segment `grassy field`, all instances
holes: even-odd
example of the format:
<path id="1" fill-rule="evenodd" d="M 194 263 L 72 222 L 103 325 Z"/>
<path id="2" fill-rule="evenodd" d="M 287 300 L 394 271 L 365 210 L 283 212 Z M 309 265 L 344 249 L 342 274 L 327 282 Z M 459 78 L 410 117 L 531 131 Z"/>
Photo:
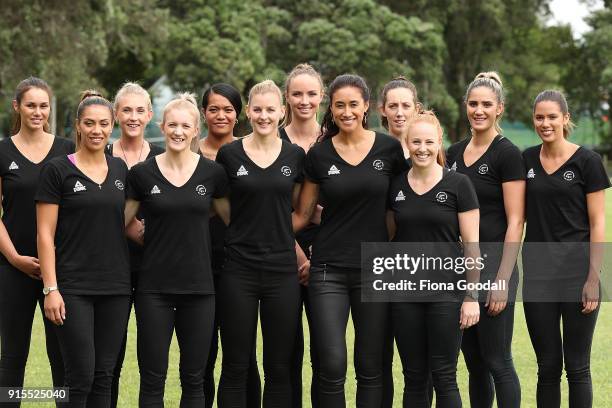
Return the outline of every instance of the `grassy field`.
<path id="1" fill-rule="evenodd" d="M 594 407 L 612 407 L 612 362 L 610 342 L 612 335 L 612 304 L 604 303 L 600 312 L 592 350 L 591 364 L 594 389 Z M 526 328 L 522 304 L 517 304 L 513 348 L 514 360 L 521 382 L 523 407 L 535 407 L 536 374 L 537 370 L 535 357 Z M 51 386 L 50 373 L 44 349 L 44 337 L 40 314 L 37 314 L 33 329 L 33 333 L 29 359 L 26 374 L 25 386 Z M 139 377 L 136 355 L 136 331 L 134 315 L 131 317 L 129 329 L 127 354 L 121 378 L 120 407 L 136 407 L 138 399 Z M 177 407 L 180 397 L 180 386 L 178 378 L 178 349 L 175 338 L 171 348 L 171 355 L 166 390 L 166 407 Z M 396 357 L 393 365 L 395 384 L 395 400 L 394 407 L 401 407 L 401 393 L 403 383 L 400 360 Z M 467 386 L 468 377 L 463 358 L 459 357 L 458 380 L 465 407 L 469 406 Z M 355 406 L 355 374 L 351 363 L 349 363 L 346 388 L 348 406 Z M 309 391 L 311 374 L 309 362 L 305 361 L 303 370 L 304 388 L 304 407 L 309 407 Z M 607 223 L 606 241 L 612 243 L 612 194 L 608 194 L 606 200 Z M 349 361 L 352 355 L 352 327 L 349 322 L 348 336 Z M 567 384 L 562 380 L 563 407 L 567 407 Z M 258 356 L 261 364 L 261 341 L 258 341 Z M 218 380 L 221 355 L 218 360 L 216 376 Z M 36 407 L 53 406 L 50 404 L 35 404 Z M 308 351 L 308 335 L 305 333 L 306 349 Z"/>

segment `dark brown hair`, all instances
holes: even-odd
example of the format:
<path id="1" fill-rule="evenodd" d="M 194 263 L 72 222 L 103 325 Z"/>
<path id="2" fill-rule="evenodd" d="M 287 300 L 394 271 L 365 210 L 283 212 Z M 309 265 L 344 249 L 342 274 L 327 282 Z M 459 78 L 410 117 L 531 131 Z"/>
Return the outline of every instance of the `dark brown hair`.
<path id="1" fill-rule="evenodd" d="M 43 80 L 39 78 L 31 76 L 21 81 L 16 88 L 14 100 L 15 100 L 18 106 L 20 105 L 24 94 L 32 88 L 37 88 L 43 90 L 48 94 L 49 102 L 51 102 L 52 96 L 52 91 L 49 85 Z M 13 116 L 12 135 L 16 134 L 20 131 L 21 125 L 21 117 L 18 111 L 14 111 Z M 43 126 L 44 132 L 49 132 L 49 125 L 47 121 Z"/>
<path id="2" fill-rule="evenodd" d="M 546 90 L 538 94 L 534 101 L 533 109 L 534 113 L 537 104 L 544 101 L 549 101 L 554 102 L 558 104 L 563 115 L 569 114 L 569 110 L 567 101 L 563 93 L 559 91 L 555 90 Z M 563 133 L 565 138 L 567 139 L 575 127 L 576 125 L 569 119 L 568 123 L 563 126 Z"/>
<path id="3" fill-rule="evenodd" d="M 383 88 L 380 95 L 380 99 L 381 103 L 380 107 L 384 109 L 386 103 L 387 97 L 388 92 L 394 89 L 401 88 L 405 88 L 411 91 L 413 95 L 413 102 L 415 105 L 415 111 L 418 113 L 422 111 L 422 104 L 418 99 L 418 95 L 416 87 L 414 84 L 403 76 L 398 76 L 386 84 Z M 387 130 L 389 129 L 387 116 L 381 115 L 381 120 L 382 124 Z"/>

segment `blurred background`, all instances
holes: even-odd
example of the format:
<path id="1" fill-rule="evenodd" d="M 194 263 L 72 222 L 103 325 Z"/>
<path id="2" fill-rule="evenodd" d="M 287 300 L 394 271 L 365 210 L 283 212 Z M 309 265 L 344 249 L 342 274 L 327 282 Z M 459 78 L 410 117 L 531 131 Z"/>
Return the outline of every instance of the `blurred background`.
<path id="1" fill-rule="evenodd" d="M 497 70 L 502 76 L 507 94 L 504 133 L 522 148 L 539 143 L 531 127 L 532 99 L 544 88 L 559 88 L 567 94 L 572 116 L 579 126 L 572 139 L 606 154 L 612 149 L 612 128 L 609 123 L 612 88 L 612 0 L 314 0 L 304 1 L 282 0 L 45 0 L 16 1 L 0 0 L 0 137 L 9 136 L 12 100 L 17 83 L 31 74 L 45 79 L 54 89 L 53 124 L 56 135 L 70 136 L 80 90 L 98 88 L 110 99 L 125 80 L 137 81 L 150 90 L 158 113 L 175 92 L 187 90 L 201 94 L 206 85 L 216 82 L 229 82 L 246 95 L 251 86 L 268 77 L 282 86 L 285 74 L 299 62 L 311 62 L 327 82 L 345 71 L 365 76 L 375 98 L 385 82 L 400 74 L 416 83 L 420 99 L 442 118 L 448 143 L 464 137 L 469 130 L 462 103 L 465 88 L 479 71 Z M 155 118 L 149 126 L 147 137 L 160 141 Z M 243 115 L 238 135 L 249 131 Z M 372 111 L 373 127 L 380 126 L 376 113 Z"/>

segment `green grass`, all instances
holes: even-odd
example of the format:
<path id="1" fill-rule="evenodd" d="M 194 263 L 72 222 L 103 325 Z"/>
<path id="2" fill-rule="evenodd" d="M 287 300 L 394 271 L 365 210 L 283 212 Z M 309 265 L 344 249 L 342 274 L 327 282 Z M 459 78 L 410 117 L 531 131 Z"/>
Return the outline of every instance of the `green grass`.
<path id="1" fill-rule="evenodd" d="M 612 336 L 612 304 L 604 303 L 599 314 L 592 350 L 591 365 L 594 393 L 594 407 L 612 407 L 612 360 L 610 356 L 610 340 Z M 515 313 L 515 325 L 513 345 L 514 360 L 522 386 L 522 407 L 535 407 L 535 396 L 537 367 L 535 357 L 526 328 L 522 305 L 518 303 Z M 40 314 L 37 313 L 34 325 L 29 359 L 27 367 L 25 386 L 36 387 L 46 387 L 51 385 L 50 374 L 44 344 L 43 328 Z M 128 337 L 128 347 L 121 379 L 120 397 L 119 406 L 124 407 L 136 407 L 138 399 L 139 377 L 136 355 L 136 328 L 134 316 L 131 316 Z M 172 343 L 165 398 L 167 407 L 177 407 L 180 399 L 180 387 L 178 377 L 178 348 L 175 338 Z M 348 329 L 349 363 L 346 388 L 347 406 L 355 406 L 355 375 L 351 360 L 353 339 L 352 325 L 349 321 Z M 403 382 L 400 363 L 397 354 L 394 360 L 395 398 L 394 407 L 401 407 L 401 392 L 403 388 Z M 459 357 L 458 380 L 465 407 L 469 407 L 467 382 L 468 378 L 463 358 Z M 311 375 L 309 362 L 305 361 L 303 371 L 304 407 L 309 407 L 309 392 Z M 612 242 L 612 193 L 606 196 L 606 217 L 608 221 L 606 235 L 607 242 Z M 567 385 L 564 379 L 562 383 L 563 401 L 562 407 L 567 407 Z M 261 370 L 262 353 L 261 348 L 261 335 L 258 339 L 258 356 Z M 23 404 L 23 406 L 49 407 L 53 404 Z M 220 353 L 217 364 L 216 378 L 218 379 L 221 357 Z M 309 346 L 309 335 L 305 333 L 306 351 Z M 303 327 L 307 330 L 306 319 Z"/>

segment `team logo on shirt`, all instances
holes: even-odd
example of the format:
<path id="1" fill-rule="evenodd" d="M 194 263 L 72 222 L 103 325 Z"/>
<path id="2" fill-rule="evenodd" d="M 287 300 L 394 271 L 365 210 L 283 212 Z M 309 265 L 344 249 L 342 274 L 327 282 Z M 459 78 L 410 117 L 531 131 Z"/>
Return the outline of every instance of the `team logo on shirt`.
<path id="1" fill-rule="evenodd" d="M 405 201 L 406 198 L 402 190 L 400 190 L 397 195 L 395 199 L 395 202 L 401 201 Z"/>
<path id="2" fill-rule="evenodd" d="M 11 164 L 10 164 L 8 169 L 11 170 L 15 170 L 19 169 L 19 167 L 14 160 L 13 162 L 12 160 Z"/>
<path id="3" fill-rule="evenodd" d="M 77 180 L 73 189 L 74 192 L 85 191 L 86 191 L 86 187 L 81 183 Z"/>
<path id="4" fill-rule="evenodd" d="M 154 185 L 150 192 L 151 195 L 156 194 L 161 194 L 161 191 L 157 185 Z"/>
<path id="5" fill-rule="evenodd" d="M 199 195 L 203 196 L 205 195 L 207 191 L 205 186 L 200 184 L 196 186 L 196 191 Z"/>
<path id="6" fill-rule="evenodd" d="M 456 171 L 457 169 L 457 165 L 456 160 L 451 167 L 450 170 Z"/>
<path id="7" fill-rule="evenodd" d="M 124 191 L 124 184 L 119 180 L 115 180 L 115 182 L 114 183 L 117 189 L 122 191 L 123 189 Z"/>
<path id="8" fill-rule="evenodd" d="M 382 160 L 378 159 L 376 159 L 375 161 L 374 159 L 373 165 L 374 169 L 378 170 L 379 171 L 383 170 L 384 166 L 384 162 Z"/>
<path id="9" fill-rule="evenodd" d="M 248 175 L 248 171 L 245 169 L 244 165 L 241 165 L 236 174 L 238 176 L 244 176 Z"/>
<path id="10" fill-rule="evenodd" d="M 569 170 L 563 173 L 563 176 L 564 180 L 568 181 L 572 181 L 575 177 L 575 175 L 573 171 Z"/>
<path id="11" fill-rule="evenodd" d="M 436 195 L 436 199 L 439 203 L 443 203 L 447 201 L 448 198 L 447 193 L 442 191 L 443 192 L 438 192 Z"/>
<path id="12" fill-rule="evenodd" d="M 482 175 L 486 174 L 488 172 L 489 168 L 487 164 L 486 163 L 481 165 L 480 165 L 478 169 L 478 173 Z"/>
<path id="13" fill-rule="evenodd" d="M 332 165 L 328 171 L 328 175 L 335 175 L 340 174 L 340 170 L 334 165 Z"/>
<path id="14" fill-rule="evenodd" d="M 281 172 L 283 175 L 288 177 L 291 176 L 292 172 L 291 168 L 288 166 L 282 166 L 281 168 Z"/>
<path id="15" fill-rule="evenodd" d="M 531 178 L 531 179 L 535 178 L 535 173 L 532 167 L 528 172 L 527 174 L 527 178 Z"/>

